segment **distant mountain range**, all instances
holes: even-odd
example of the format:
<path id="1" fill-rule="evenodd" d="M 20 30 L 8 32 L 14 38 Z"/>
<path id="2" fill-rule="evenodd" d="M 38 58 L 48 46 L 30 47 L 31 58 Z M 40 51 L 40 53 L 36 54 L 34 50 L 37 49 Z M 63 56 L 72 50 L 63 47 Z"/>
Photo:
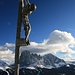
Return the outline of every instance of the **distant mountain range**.
<path id="1" fill-rule="evenodd" d="M 42 56 L 35 54 L 32 53 L 32 54 L 27 50 L 26 50 L 22 52 L 20 58 L 20 67 L 35 67 L 46 68 L 51 69 L 52 68 L 56 68 L 66 65 L 66 62 L 64 60 L 60 59 L 52 54 L 47 54 L 43 56 Z M 5 64 L 7 63 L 1 60 L 0 61 L 0 67 L 4 67 L 3 68 L 7 66 L 9 65 L 7 64 Z M 10 65 L 10 66 L 14 67 L 14 65 Z"/>
<path id="2" fill-rule="evenodd" d="M 64 60 L 60 59 L 52 54 L 47 54 L 43 56 L 37 55 L 38 54 L 33 54 L 32 52 L 32 54 L 28 51 L 26 50 L 22 52 L 20 58 L 20 75 L 75 75 L 75 65 L 74 64 L 75 62 L 70 63 L 69 65 L 69 63 L 67 64 Z M 0 61 L 0 75 L 14 75 L 14 68 L 13 70 L 14 66 L 15 65 L 10 65 L 8 66 L 8 64 L 5 64 L 7 63 L 1 60 Z M 8 67 L 10 68 L 5 69 L 3 69 L 7 67 Z"/>
<path id="3" fill-rule="evenodd" d="M 0 69 L 3 69 L 8 68 L 9 65 L 5 62 L 1 60 L 0 61 Z"/>
<path id="4" fill-rule="evenodd" d="M 66 63 L 64 60 L 60 59 L 52 54 L 47 54 L 43 56 L 37 55 L 38 54 L 33 54 L 32 52 L 32 54 L 28 51 L 26 50 L 22 52 L 20 58 L 20 66 L 22 67 L 23 66 L 27 67 L 31 66 L 45 68 L 50 68 L 48 69 L 53 68 L 55 68 L 60 67 L 67 64 Z"/>

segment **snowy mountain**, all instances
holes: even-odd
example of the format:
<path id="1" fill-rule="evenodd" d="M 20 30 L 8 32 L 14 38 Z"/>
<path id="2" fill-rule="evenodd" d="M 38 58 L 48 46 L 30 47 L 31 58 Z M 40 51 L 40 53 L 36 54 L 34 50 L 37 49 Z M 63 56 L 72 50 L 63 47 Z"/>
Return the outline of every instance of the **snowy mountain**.
<path id="1" fill-rule="evenodd" d="M 28 51 L 26 50 L 22 52 L 20 58 L 20 65 L 21 67 L 24 66 L 28 67 L 31 66 L 45 68 L 50 68 L 48 69 L 53 68 L 55 68 L 60 67 L 67 64 L 66 63 L 64 60 L 60 59 L 57 57 L 51 54 L 47 54 L 43 56 L 41 56 L 36 54 L 32 54 Z"/>
<path id="2" fill-rule="evenodd" d="M 75 61 L 66 61 L 66 64 L 70 64 L 75 65 Z"/>
<path id="3" fill-rule="evenodd" d="M 21 67 L 19 73 L 20 71 L 20 75 L 75 75 L 75 65 L 72 65 L 72 64 L 68 66 L 65 65 L 61 67 L 57 68 L 48 69 L 46 68 L 42 68 L 36 67 L 36 69 L 22 68 Z M 14 69 L 13 69 L 7 68 L 9 69 L 3 70 L 0 69 L 0 75 L 14 75 Z"/>
<path id="4" fill-rule="evenodd" d="M 75 75 L 75 65 L 71 64 L 66 64 L 64 60 L 60 59 L 52 54 L 47 54 L 43 56 L 42 56 L 35 54 L 31 54 L 30 52 L 26 50 L 27 51 L 23 51 L 20 57 L 20 75 Z M 4 70 L 4 69 L 0 68 L 0 75 L 14 75 L 14 68 L 8 68 Z M 6 68 L 4 67 L 8 66 L 4 61 L 0 60 L 0 67 L 3 67 Z M 10 65 L 13 66 L 15 65 Z"/>
<path id="5" fill-rule="evenodd" d="M 46 68 L 51 69 L 52 68 L 56 68 L 66 65 L 66 62 L 64 60 L 60 59 L 52 54 L 47 54 L 43 56 L 42 56 L 35 54 L 32 53 L 32 54 L 27 50 L 26 50 L 22 52 L 20 58 L 20 67 L 23 67 L 34 68 L 32 67 L 37 68 L 35 67 Z M 4 69 L 9 67 L 13 68 L 15 66 L 13 65 L 7 66 L 9 65 L 5 62 L 1 60 L 0 61 L 0 69 Z"/>
<path id="6" fill-rule="evenodd" d="M 8 64 L 5 62 L 1 60 L 0 61 L 0 69 L 3 69 L 8 68 Z"/>

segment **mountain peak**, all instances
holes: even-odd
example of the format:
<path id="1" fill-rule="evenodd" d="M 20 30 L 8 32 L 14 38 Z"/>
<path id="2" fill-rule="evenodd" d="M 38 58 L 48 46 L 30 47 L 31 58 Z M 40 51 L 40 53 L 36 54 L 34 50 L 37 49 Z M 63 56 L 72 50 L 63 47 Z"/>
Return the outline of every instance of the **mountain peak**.
<path id="1" fill-rule="evenodd" d="M 48 67 L 46 68 L 50 67 L 48 68 L 52 67 L 56 68 L 54 67 L 59 67 L 65 65 L 66 64 L 64 60 L 60 59 L 52 54 L 50 53 L 51 54 L 47 54 L 43 56 L 42 56 L 35 54 L 32 53 L 32 54 L 28 51 L 26 50 L 22 52 L 20 58 L 20 66 L 24 66 L 29 67 L 29 66 L 42 67 L 46 67 L 44 68 Z"/>

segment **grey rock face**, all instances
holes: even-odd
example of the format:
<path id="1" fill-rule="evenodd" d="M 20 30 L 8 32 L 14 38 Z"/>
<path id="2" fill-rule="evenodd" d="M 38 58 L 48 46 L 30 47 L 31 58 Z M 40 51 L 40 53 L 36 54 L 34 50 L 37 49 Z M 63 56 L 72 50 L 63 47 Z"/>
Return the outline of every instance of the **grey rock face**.
<path id="1" fill-rule="evenodd" d="M 60 59 L 57 57 L 51 54 L 47 54 L 43 56 L 41 56 L 36 54 L 32 54 L 28 51 L 26 50 L 22 52 L 20 58 L 20 66 L 31 66 L 29 65 L 35 66 L 40 65 L 45 66 L 43 67 L 50 66 L 57 67 L 57 65 L 60 66 L 62 66 L 62 64 L 65 65 L 66 64 L 64 60 Z"/>

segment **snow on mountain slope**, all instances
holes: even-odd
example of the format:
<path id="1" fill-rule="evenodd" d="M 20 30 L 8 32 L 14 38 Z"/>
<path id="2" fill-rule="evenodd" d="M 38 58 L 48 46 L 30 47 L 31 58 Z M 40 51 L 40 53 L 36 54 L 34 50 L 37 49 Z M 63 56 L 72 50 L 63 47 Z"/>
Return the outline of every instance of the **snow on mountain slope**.
<path id="1" fill-rule="evenodd" d="M 47 68 L 51 69 L 49 68 L 56 68 L 60 67 L 67 64 L 66 63 L 64 60 L 60 59 L 57 57 L 51 54 L 47 54 L 43 56 L 41 56 L 36 54 L 32 54 L 28 51 L 26 50 L 22 52 L 20 58 L 20 64 L 21 68 L 23 66 L 30 67 L 31 66 L 36 67 Z"/>
<path id="2" fill-rule="evenodd" d="M 4 69 L 9 68 L 7 63 L 1 60 L 0 61 L 0 69 Z"/>

